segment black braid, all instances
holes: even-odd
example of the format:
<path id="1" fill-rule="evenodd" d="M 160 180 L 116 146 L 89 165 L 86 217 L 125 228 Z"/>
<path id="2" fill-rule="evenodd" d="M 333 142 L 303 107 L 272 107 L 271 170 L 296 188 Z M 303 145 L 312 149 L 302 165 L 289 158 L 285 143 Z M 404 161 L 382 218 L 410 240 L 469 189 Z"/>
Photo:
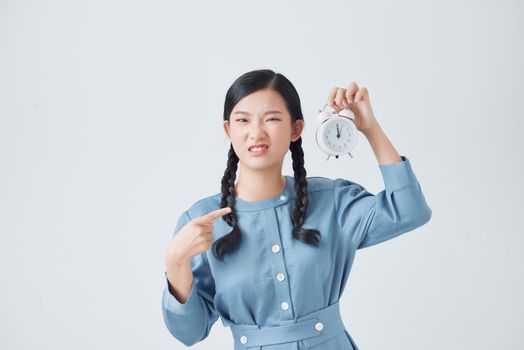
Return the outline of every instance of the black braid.
<path id="1" fill-rule="evenodd" d="M 231 212 L 221 217 L 234 229 L 228 234 L 215 241 L 212 248 L 214 256 L 219 260 L 223 261 L 224 255 L 228 252 L 233 250 L 241 244 L 241 233 L 237 225 L 236 216 L 234 209 L 235 201 L 235 183 L 237 168 L 239 160 L 231 143 L 228 157 L 227 166 L 221 181 L 221 191 L 222 195 L 220 207 L 222 208 L 227 206 L 231 208 Z"/>
<path id="2" fill-rule="evenodd" d="M 295 142 L 291 142 L 290 147 L 293 162 L 292 164 L 294 172 L 295 186 L 295 207 L 292 214 L 293 230 L 293 237 L 298 240 L 305 243 L 318 246 L 320 235 L 320 231 L 313 229 L 306 229 L 301 227 L 306 217 L 309 199 L 307 187 L 306 170 L 304 167 L 304 154 L 301 146 L 302 142 L 302 138 L 300 136 Z"/>
<path id="3" fill-rule="evenodd" d="M 301 146 L 302 138 L 300 137 L 297 141 L 291 142 L 290 147 L 292 154 L 295 184 L 294 188 L 295 192 L 295 207 L 292 214 L 293 230 L 292 234 L 294 238 L 307 244 L 318 246 L 320 234 L 319 230 L 302 228 L 307 212 L 308 204 L 308 195 L 306 173 L 304 166 L 304 154 Z M 236 173 L 239 160 L 231 144 L 229 152 L 227 166 L 222 179 L 221 191 L 222 195 L 220 207 L 230 207 L 232 211 L 222 217 L 233 230 L 213 243 L 212 251 L 214 255 L 218 260 L 223 261 L 225 254 L 237 248 L 241 242 L 241 233 L 237 223 L 234 209 L 235 201 L 235 185 Z"/>

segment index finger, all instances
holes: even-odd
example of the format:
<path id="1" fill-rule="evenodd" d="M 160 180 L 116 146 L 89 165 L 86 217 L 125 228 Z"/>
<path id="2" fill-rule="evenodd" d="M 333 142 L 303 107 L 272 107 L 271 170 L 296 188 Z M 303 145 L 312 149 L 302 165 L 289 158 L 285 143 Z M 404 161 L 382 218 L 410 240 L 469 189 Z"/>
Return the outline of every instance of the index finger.
<path id="1" fill-rule="evenodd" d="M 333 102 L 334 104 L 335 99 L 338 89 L 338 87 L 336 86 L 334 87 L 333 87 L 328 97 L 327 104 L 331 107 L 333 107 Z"/>
<path id="2" fill-rule="evenodd" d="M 231 212 L 231 208 L 229 207 L 225 207 L 210 212 L 201 216 L 196 218 L 197 223 L 209 223 L 218 218 L 222 216 Z"/>

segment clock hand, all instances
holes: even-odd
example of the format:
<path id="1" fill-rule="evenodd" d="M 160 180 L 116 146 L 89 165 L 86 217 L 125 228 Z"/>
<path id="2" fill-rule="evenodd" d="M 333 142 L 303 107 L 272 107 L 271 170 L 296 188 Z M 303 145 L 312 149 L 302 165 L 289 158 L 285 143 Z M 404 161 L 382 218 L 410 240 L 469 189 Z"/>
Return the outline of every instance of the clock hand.
<path id="1" fill-rule="evenodd" d="M 336 125 L 337 129 L 337 138 L 341 138 L 340 137 L 339 125 L 338 124 Z"/>

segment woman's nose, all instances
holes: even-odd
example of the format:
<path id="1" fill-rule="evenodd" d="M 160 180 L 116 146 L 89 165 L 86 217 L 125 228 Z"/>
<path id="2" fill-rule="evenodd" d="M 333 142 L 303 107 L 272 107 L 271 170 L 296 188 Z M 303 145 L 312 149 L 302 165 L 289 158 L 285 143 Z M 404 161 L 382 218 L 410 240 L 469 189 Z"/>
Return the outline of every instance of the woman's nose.
<path id="1" fill-rule="evenodd" d="M 251 128 L 249 132 L 250 135 L 255 138 L 262 136 L 266 134 L 265 128 L 261 125 L 254 124 Z"/>

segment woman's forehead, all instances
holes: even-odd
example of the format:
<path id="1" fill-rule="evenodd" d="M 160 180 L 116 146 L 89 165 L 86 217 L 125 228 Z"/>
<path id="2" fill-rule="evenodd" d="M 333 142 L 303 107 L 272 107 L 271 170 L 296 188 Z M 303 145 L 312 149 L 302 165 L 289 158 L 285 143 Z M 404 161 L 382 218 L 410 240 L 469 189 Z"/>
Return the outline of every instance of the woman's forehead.
<path id="1" fill-rule="evenodd" d="M 266 115 L 273 111 L 277 111 L 283 114 L 287 113 L 285 103 L 281 96 L 276 91 L 266 89 L 264 90 L 260 90 L 242 98 L 235 106 L 233 109 L 233 113 L 237 112 L 243 112 L 244 115 L 251 115 L 254 113 L 260 115 Z"/>

